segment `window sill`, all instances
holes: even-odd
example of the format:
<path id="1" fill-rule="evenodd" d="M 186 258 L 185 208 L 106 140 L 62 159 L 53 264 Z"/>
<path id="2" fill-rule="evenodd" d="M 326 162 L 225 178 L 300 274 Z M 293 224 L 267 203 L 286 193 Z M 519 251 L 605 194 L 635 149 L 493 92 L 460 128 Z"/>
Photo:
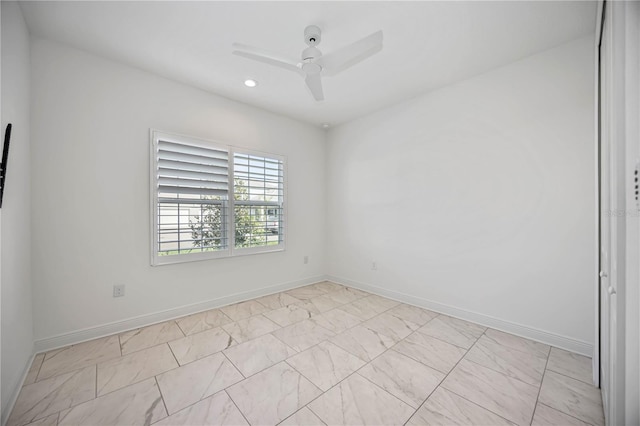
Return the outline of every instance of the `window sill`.
<path id="1" fill-rule="evenodd" d="M 270 247 L 258 247 L 234 249 L 232 253 L 228 250 L 218 252 L 185 254 L 181 255 L 159 256 L 154 256 L 152 259 L 151 266 L 160 266 L 184 263 L 221 259 L 226 259 L 268 253 L 284 252 L 285 248 L 284 244 L 281 244 L 272 248 Z"/>

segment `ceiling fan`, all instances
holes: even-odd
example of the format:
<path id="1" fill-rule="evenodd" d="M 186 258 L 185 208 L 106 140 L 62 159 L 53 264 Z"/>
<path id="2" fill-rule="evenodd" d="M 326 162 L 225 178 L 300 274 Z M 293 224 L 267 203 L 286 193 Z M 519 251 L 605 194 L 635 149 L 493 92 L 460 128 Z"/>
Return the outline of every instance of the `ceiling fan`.
<path id="1" fill-rule="evenodd" d="M 297 60 L 258 48 L 238 43 L 233 44 L 233 54 L 280 67 L 297 73 L 304 78 L 307 85 L 316 101 L 324 100 L 321 76 L 332 76 L 379 52 L 382 48 L 383 35 L 382 31 L 378 31 L 362 39 L 325 55 L 317 47 L 321 40 L 321 31 L 319 27 L 312 25 L 305 28 L 304 33 L 304 41 L 309 46 L 302 51 L 301 60 Z"/>

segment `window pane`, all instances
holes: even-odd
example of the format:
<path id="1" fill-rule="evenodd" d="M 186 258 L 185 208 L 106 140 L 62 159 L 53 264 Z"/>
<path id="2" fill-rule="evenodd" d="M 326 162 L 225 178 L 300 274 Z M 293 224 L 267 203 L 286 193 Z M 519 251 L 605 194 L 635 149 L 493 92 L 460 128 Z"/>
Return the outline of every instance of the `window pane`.
<path id="1" fill-rule="evenodd" d="M 281 208 L 270 205 L 242 205 L 236 204 L 235 209 L 235 247 L 251 247 L 273 245 L 279 244 L 283 239 L 282 231 L 283 225 L 281 212 Z"/>
<path id="2" fill-rule="evenodd" d="M 234 154 L 234 193 L 235 207 L 234 212 L 235 234 L 235 246 L 240 248 L 277 245 L 283 242 L 284 217 L 283 212 L 283 199 L 284 185 L 283 162 L 277 159 L 246 154 Z"/>
<path id="3" fill-rule="evenodd" d="M 225 202 L 203 204 L 186 201 L 184 202 L 159 202 L 158 207 L 158 256 L 221 250 L 227 248 L 225 220 Z"/>

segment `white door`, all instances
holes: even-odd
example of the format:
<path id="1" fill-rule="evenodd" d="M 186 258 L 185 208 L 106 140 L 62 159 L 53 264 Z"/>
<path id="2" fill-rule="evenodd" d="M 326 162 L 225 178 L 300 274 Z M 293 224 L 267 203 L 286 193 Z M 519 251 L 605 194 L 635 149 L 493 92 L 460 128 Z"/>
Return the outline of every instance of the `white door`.
<path id="1" fill-rule="evenodd" d="M 622 398 L 620 387 L 623 383 L 624 371 L 622 353 L 618 353 L 618 339 L 623 339 L 624 335 L 619 335 L 619 315 L 624 313 L 624 307 L 618 304 L 619 290 L 624 291 L 626 229 L 625 172 L 625 148 L 622 135 L 624 130 L 620 128 L 620 99 L 624 99 L 618 74 L 622 57 L 613 42 L 613 28 L 616 17 L 611 2 L 607 2 L 600 49 L 600 216 L 600 378 L 606 423 L 610 425 L 617 425 L 620 419 Z"/>

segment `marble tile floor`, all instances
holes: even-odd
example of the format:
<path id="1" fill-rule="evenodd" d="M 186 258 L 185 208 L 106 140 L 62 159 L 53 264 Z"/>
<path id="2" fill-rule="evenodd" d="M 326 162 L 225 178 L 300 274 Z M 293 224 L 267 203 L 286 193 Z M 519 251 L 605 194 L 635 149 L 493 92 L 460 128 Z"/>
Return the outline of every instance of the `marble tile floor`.
<path id="1" fill-rule="evenodd" d="M 323 282 L 75 345 L 36 355 L 8 422 L 9 426 L 44 425 L 324 425 L 463 425 L 604 425 L 600 391 L 591 385 L 591 359 L 509 334 L 329 282 Z"/>

